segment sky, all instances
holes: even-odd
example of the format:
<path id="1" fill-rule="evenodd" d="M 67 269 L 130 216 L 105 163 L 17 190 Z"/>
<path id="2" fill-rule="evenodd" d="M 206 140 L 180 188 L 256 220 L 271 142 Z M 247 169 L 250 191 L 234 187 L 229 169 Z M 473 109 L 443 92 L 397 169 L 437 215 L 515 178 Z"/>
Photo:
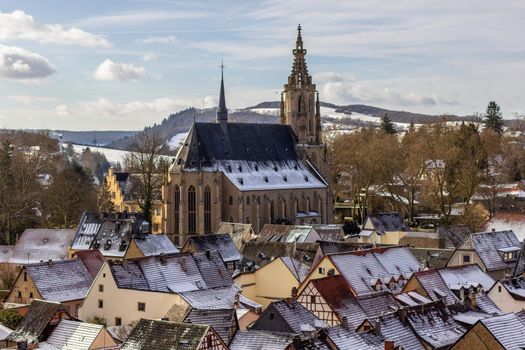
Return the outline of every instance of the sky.
<path id="1" fill-rule="evenodd" d="M 82 130 L 137 130 L 160 122 L 170 114 L 189 107 L 208 108 L 217 105 L 220 79 L 220 62 L 224 59 L 227 108 L 243 108 L 264 101 L 277 100 L 290 72 L 297 24 L 302 24 L 308 67 L 323 101 L 342 105 L 359 104 L 424 113 L 465 115 L 484 111 L 489 101 L 494 100 L 499 103 L 506 119 L 525 113 L 525 48 L 524 1 L 454 0 L 399 1 L 385 0 L 320 1 L 300 0 L 275 1 L 99 0 L 82 1 L 60 0 L 1 0 L 0 5 L 0 128 L 32 128 Z"/>

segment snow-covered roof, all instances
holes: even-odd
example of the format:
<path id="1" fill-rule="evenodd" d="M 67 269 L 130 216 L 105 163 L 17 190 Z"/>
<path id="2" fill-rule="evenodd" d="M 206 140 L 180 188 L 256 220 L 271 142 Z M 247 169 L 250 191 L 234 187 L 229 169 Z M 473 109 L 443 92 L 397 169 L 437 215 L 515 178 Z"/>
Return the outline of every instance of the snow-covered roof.
<path id="1" fill-rule="evenodd" d="M 67 252 L 76 230 L 64 229 L 26 229 L 22 234 L 12 251 L 8 262 L 12 264 L 28 264 L 51 260 L 56 261 L 67 259 Z"/>

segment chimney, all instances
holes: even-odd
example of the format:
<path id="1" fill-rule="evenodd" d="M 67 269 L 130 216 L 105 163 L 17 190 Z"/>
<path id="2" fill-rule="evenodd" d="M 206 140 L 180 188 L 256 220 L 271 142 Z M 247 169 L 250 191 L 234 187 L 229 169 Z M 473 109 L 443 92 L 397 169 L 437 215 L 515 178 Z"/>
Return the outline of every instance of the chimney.
<path id="1" fill-rule="evenodd" d="M 211 258 L 211 251 L 208 249 L 206 249 L 205 252 L 205 254 L 208 260 L 212 259 Z"/>
<path id="2" fill-rule="evenodd" d="M 296 299 L 297 299 L 298 290 L 297 287 L 293 287 L 291 290 L 291 298 Z"/>
<path id="3" fill-rule="evenodd" d="M 165 264 L 166 262 L 166 257 L 164 252 L 161 252 L 159 255 L 159 259 L 162 264 Z"/>
<path id="4" fill-rule="evenodd" d="M 374 327 L 374 331 L 375 335 L 379 337 L 382 336 L 381 328 L 382 328 L 381 320 L 379 319 L 375 321 Z"/>
<path id="5" fill-rule="evenodd" d="M 186 272 L 187 270 L 187 264 L 186 260 L 187 258 L 186 256 L 182 256 L 180 260 L 180 264 L 183 271 Z"/>
<path id="6" fill-rule="evenodd" d="M 401 323 L 404 325 L 406 324 L 406 309 L 403 307 L 399 307 L 398 311 L 398 317 Z"/>
<path id="7" fill-rule="evenodd" d="M 384 350 L 394 350 L 394 341 L 390 340 L 385 340 L 384 343 Z"/>
<path id="8" fill-rule="evenodd" d="M 343 316 L 341 320 L 341 327 L 344 329 L 348 329 L 348 321 L 347 316 Z"/>
<path id="9" fill-rule="evenodd" d="M 293 309 L 294 307 L 293 300 L 295 300 L 290 297 L 284 299 L 287 304 Z"/>
<path id="10" fill-rule="evenodd" d="M 473 309 L 477 309 L 477 296 L 475 292 L 471 292 L 469 297 L 471 305 L 471 306 Z"/>
<path id="11" fill-rule="evenodd" d="M 48 266 L 52 266 L 52 259 L 49 259 L 48 262 Z"/>

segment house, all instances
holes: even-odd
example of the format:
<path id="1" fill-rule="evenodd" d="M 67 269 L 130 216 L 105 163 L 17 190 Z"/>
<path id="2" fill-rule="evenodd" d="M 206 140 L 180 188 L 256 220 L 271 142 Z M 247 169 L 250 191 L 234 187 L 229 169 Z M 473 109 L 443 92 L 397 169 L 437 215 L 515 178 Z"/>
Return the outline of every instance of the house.
<path id="1" fill-rule="evenodd" d="M 227 350 L 228 346 L 224 343 L 211 326 L 207 325 L 184 323 L 178 323 L 167 321 L 157 320 L 141 319 L 135 327 L 126 342 L 122 345 L 121 350 L 170 350 L 174 349 L 197 350 Z"/>
<path id="2" fill-rule="evenodd" d="M 141 196 L 140 189 L 142 181 L 142 175 L 138 173 L 120 172 L 115 172 L 111 167 L 103 180 L 108 187 L 110 198 L 117 212 L 141 213 L 142 209 L 140 208 Z M 161 201 L 162 197 L 160 191 L 154 194 L 154 199 L 152 204 L 151 227 L 151 232 L 157 234 L 162 232 L 162 224 Z"/>
<path id="3" fill-rule="evenodd" d="M 221 222 L 216 232 L 218 234 L 226 233 L 230 235 L 236 246 L 239 251 L 242 251 L 245 243 L 256 238 L 256 236 L 252 225 L 248 224 L 228 222 Z"/>
<path id="4" fill-rule="evenodd" d="M 210 325 L 217 334 L 227 345 L 230 344 L 233 338 L 239 329 L 239 326 L 236 314 L 236 310 L 233 308 L 228 309 L 192 309 L 184 316 L 183 323 L 202 324 Z"/>
<path id="5" fill-rule="evenodd" d="M 251 241 L 246 243 L 242 253 L 242 257 L 238 269 L 241 272 L 249 272 L 253 271 L 257 268 L 262 267 L 279 257 L 291 257 L 303 264 L 311 266 L 319 246 L 319 243 L 300 243 L 270 242 L 265 242 Z"/>
<path id="6" fill-rule="evenodd" d="M 5 252 L 0 255 L 0 263 L 9 264 L 19 266 L 26 264 L 30 264 L 43 262 L 64 260 L 68 259 L 68 249 L 76 230 L 66 229 L 26 229 L 20 236 L 15 246 L 10 248 L 2 247 Z"/>
<path id="7" fill-rule="evenodd" d="M 453 254 L 447 263 L 447 266 L 454 266 L 470 264 L 476 263 L 495 280 L 502 279 L 507 275 L 515 273 L 516 263 L 519 257 L 521 249 L 521 243 L 512 231 L 489 231 L 491 232 L 475 233 L 471 234 L 463 244 L 456 248 Z"/>
<path id="8" fill-rule="evenodd" d="M 410 277 L 413 273 L 419 271 L 420 265 L 418 261 L 411 253 L 408 247 L 400 246 L 394 247 L 386 247 L 369 249 L 343 253 L 330 254 L 325 256 L 317 265 L 313 266 L 309 274 L 299 288 L 299 293 L 303 290 L 310 280 L 333 275 L 342 275 L 347 283 L 351 291 L 351 295 L 357 295 L 368 294 L 381 291 L 400 291 L 404 284 Z"/>
<path id="9" fill-rule="evenodd" d="M 294 334 L 307 338 L 311 338 L 311 334 L 319 330 L 328 326 L 325 322 L 321 320 L 293 298 L 285 298 L 287 299 L 271 302 L 251 328 L 253 330 L 261 330 L 275 332 L 281 332 Z"/>
<path id="10" fill-rule="evenodd" d="M 70 315 L 77 317 L 77 309 L 82 302 L 91 286 L 94 278 L 80 258 L 75 260 L 51 261 L 42 263 L 25 265 L 20 271 L 5 301 L 6 303 L 23 304 L 30 304 L 33 299 L 37 299 L 62 303 Z"/>
<path id="11" fill-rule="evenodd" d="M 525 240 L 525 213 L 517 212 L 497 212 L 487 220 L 481 229 L 486 232 L 493 231 L 513 231 L 519 241 L 522 242 Z"/>
<path id="12" fill-rule="evenodd" d="M 64 319 L 52 330 L 46 341 L 39 344 L 39 348 L 46 349 L 57 349 L 94 350 L 117 349 L 117 344 L 103 325 L 82 322 Z"/>
<path id="13" fill-rule="evenodd" d="M 490 350 L 520 350 L 525 347 L 525 343 L 522 336 L 525 332 L 525 325 L 515 313 L 508 313 L 508 314 L 500 315 L 489 318 L 481 319 L 455 342 L 450 348 L 450 350 L 465 350 L 469 349 Z"/>
<path id="14" fill-rule="evenodd" d="M 497 281 L 487 293 L 488 297 L 505 313 L 513 312 L 517 312 L 525 309 L 525 278 L 521 277 L 507 278 Z"/>
<path id="15" fill-rule="evenodd" d="M 489 275 L 482 271 L 478 265 L 474 264 L 454 267 L 449 267 L 438 269 L 430 269 L 414 273 L 401 292 L 409 294 L 407 299 L 398 299 L 408 306 L 413 306 L 410 302 L 410 298 L 415 298 L 420 299 L 423 297 L 435 302 L 442 300 L 447 305 L 452 305 L 469 300 L 473 309 L 492 314 L 501 312 L 497 306 L 486 296 L 485 292 L 492 288 L 495 282 Z"/>
<path id="16" fill-rule="evenodd" d="M 404 224 L 402 219 L 398 213 L 392 212 L 388 213 L 368 214 L 365 222 L 359 235 L 359 243 L 393 244 L 398 244 L 399 240 L 411 229 L 408 226 Z"/>
<path id="17" fill-rule="evenodd" d="M 101 270 L 93 282 L 82 305 L 79 310 L 79 318 L 83 320 L 90 320 L 96 317 L 105 319 L 108 326 L 129 324 L 142 318 L 160 319 L 165 316 L 174 305 L 178 305 L 183 309 L 190 306 L 196 308 L 232 308 L 239 290 L 233 282 L 219 254 L 214 251 L 210 252 L 187 254 L 165 255 L 120 261 L 114 260 L 106 261 Z M 196 291 L 205 292 L 194 295 Z"/>
<path id="18" fill-rule="evenodd" d="M 235 245 L 234 241 L 229 234 L 209 234 L 207 235 L 201 235 L 189 236 L 181 249 L 182 252 L 187 253 L 192 253 L 210 251 L 217 251 L 226 265 L 226 268 L 233 274 L 241 258 L 241 254 Z"/>
<path id="19" fill-rule="evenodd" d="M 230 350 L 286 350 L 293 341 L 293 334 L 289 333 L 253 330 L 238 331 L 230 346 Z"/>
<path id="20" fill-rule="evenodd" d="M 80 250 L 98 250 L 107 259 L 123 259 L 144 257 L 163 254 L 173 254 L 179 251 L 165 235 L 157 235 L 149 234 L 144 231 L 148 229 L 148 224 L 143 222 L 139 214 L 127 213 L 109 213 L 102 214 L 85 212 L 82 217 L 71 243 L 71 247 L 69 252 L 70 256 Z"/>
<path id="21" fill-rule="evenodd" d="M 356 296 L 352 296 L 350 288 L 342 275 L 338 275 L 312 280 L 308 284 L 297 297 L 297 301 L 320 319 L 332 326 L 345 324 L 351 329 L 355 330 L 359 327 L 367 320 L 375 318 L 398 307 L 398 303 L 390 292 L 380 292 Z"/>
<path id="22" fill-rule="evenodd" d="M 440 248 L 450 248 L 454 249 L 458 247 L 468 238 L 472 231 L 468 225 L 451 225 L 447 226 L 438 226 L 436 231 L 439 237 L 440 241 Z"/>
<path id="23" fill-rule="evenodd" d="M 298 288 L 301 283 L 309 272 L 309 267 L 295 259 L 290 257 L 278 257 L 262 267 L 251 271 L 240 272 L 235 275 L 233 279 L 236 285 L 242 289 L 242 294 L 249 299 L 253 300 L 265 307 L 273 301 L 289 297 L 293 288 Z"/>
<path id="24" fill-rule="evenodd" d="M 52 330 L 63 320 L 71 320 L 72 318 L 60 303 L 56 302 L 37 300 L 33 300 L 27 313 L 15 330 L 7 337 L 7 340 L 19 344 L 33 345 L 46 340 L 51 333 Z"/>

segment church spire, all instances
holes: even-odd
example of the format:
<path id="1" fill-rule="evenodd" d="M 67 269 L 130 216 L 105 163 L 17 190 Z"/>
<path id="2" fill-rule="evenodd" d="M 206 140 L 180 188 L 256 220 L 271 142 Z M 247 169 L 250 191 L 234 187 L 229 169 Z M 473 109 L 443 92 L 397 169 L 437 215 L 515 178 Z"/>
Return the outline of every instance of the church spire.
<path id="1" fill-rule="evenodd" d="M 293 51 L 294 59 L 292 67 L 292 72 L 288 79 L 288 84 L 301 85 L 311 84 L 311 77 L 308 73 L 305 57 L 307 50 L 303 48 L 303 42 L 301 33 L 302 29 L 300 23 L 297 28 L 297 34 L 296 47 Z"/>
<path id="2" fill-rule="evenodd" d="M 220 94 L 219 103 L 217 111 L 217 116 L 216 118 L 218 123 L 227 123 L 228 119 L 228 112 L 226 106 L 225 98 L 224 85 L 223 73 L 224 67 L 222 60 L 221 63 L 221 81 Z"/>

